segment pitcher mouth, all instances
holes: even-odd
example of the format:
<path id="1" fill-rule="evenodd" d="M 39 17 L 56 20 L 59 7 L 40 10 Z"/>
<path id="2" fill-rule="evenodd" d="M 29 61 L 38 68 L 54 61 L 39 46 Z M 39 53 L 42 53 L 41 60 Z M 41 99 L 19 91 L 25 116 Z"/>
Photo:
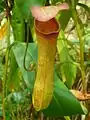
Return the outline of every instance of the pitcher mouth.
<path id="1" fill-rule="evenodd" d="M 53 18 L 48 21 L 44 22 L 36 20 L 34 22 L 35 29 L 40 33 L 46 35 L 57 33 L 58 33 L 60 29 L 60 25 L 58 21 L 54 18 Z"/>

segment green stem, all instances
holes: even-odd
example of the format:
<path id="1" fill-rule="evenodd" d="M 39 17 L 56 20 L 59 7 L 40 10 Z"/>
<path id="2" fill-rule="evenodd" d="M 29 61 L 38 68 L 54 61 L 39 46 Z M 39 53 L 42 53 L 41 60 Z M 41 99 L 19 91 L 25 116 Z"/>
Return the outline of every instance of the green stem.
<path id="1" fill-rule="evenodd" d="M 5 111 L 5 98 L 7 95 L 7 88 L 6 83 L 7 79 L 8 65 L 9 53 L 9 49 L 7 47 L 6 51 L 5 62 L 6 60 L 5 67 L 4 75 L 3 82 L 3 91 L 2 95 L 3 93 L 2 98 L 3 104 L 2 102 L 3 114 L 3 120 L 6 120 Z M 7 37 L 7 46 L 11 45 L 10 44 L 10 21 L 8 17 L 8 24 Z"/>
<path id="2" fill-rule="evenodd" d="M 83 27 L 81 27 L 82 24 L 79 20 L 76 9 L 72 8 L 72 14 L 74 22 L 76 27 L 76 31 L 79 39 L 80 45 L 80 61 L 81 71 L 82 71 L 81 73 L 82 77 L 81 75 L 82 80 L 83 90 L 84 95 L 86 92 L 86 88 L 85 84 L 86 86 L 85 79 L 85 72 L 84 59 L 84 45 L 83 32 L 84 31 Z M 79 24 L 79 22 L 80 22 L 80 23 Z"/>

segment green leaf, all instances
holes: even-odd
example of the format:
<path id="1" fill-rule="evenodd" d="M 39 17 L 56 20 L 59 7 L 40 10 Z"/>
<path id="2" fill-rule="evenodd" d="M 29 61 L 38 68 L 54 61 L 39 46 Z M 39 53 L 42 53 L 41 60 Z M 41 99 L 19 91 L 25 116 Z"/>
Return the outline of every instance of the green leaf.
<path id="1" fill-rule="evenodd" d="M 31 8 L 33 6 L 41 6 L 45 4 L 45 0 L 15 0 L 21 13 L 23 18 L 26 20 L 30 19 L 28 18 L 31 17 L 30 7 Z"/>
<path id="2" fill-rule="evenodd" d="M 63 116 L 67 116 L 79 114 L 84 114 L 84 113 L 79 102 L 78 101 L 67 88 L 63 83 L 58 77 L 55 73 L 54 80 L 54 89 L 53 98 L 50 105 L 49 105 L 47 109 L 44 110 L 44 112 L 45 116 L 56 117 Z"/>
<path id="3" fill-rule="evenodd" d="M 12 51 L 10 53 L 10 70 L 8 74 L 7 86 L 7 90 L 11 91 L 15 89 L 16 91 L 19 87 L 20 83 L 20 76 L 19 78 L 20 75 L 18 66 L 14 55 Z"/>
<path id="4" fill-rule="evenodd" d="M 71 17 L 71 14 L 70 10 L 65 10 L 61 11 L 59 19 L 62 31 L 63 29 L 64 31 Z"/>
<path id="5" fill-rule="evenodd" d="M 35 71 L 26 71 L 24 67 L 24 56 L 26 47 L 25 44 L 21 44 L 19 43 L 18 45 L 13 47 L 13 51 L 18 65 L 23 76 L 25 82 L 28 88 L 29 87 L 31 91 L 33 87 L 33 81 L 35 78 Z M 27 68 L 31 67 L 30 66 L 30 64 L 36 63 L 37 59 L 37 54 L 36 50 L 37 52 L 36 48 L 37 49 L 35 44 L 33 42 L 31 45 L 30 43 L 27 51 L 26 59 L 26 63 L 25 63 Z"/>
<path id="6" fill-rule="evenodd" d="M 69 89 L 70 88 L 71 88 L 74 82 L 76 75 L 76 67 L 73 62 L 73 61 L 70 56 L 69 53 L 69 51 L 67 47 L 67 43 L 66 43 L 63 31 L 61 31 L 59 37 L 58 42 L 57 40 L 57 45 L 60 61 L 61 65 L 60 65 L 62 77 L 63 81 L 66 82 L 66 83 Z"/>
<path id="7" fill-rule="evenodd" d="M 4 9 L 5 5 L 3 0 L 0 0 L 0 14 L 3 10 L 4 12 Z"/>
<path id="8" fill-rule="evenodd" d="M 13 30 L 14 38 L 15 41 L 20 41 L 24 42 L 25 40 L 25 25 L 24 21 L 21 16 L 20 12 L 15 2 L 12 12 L 12 16 L 10 17 L 12 17 L 11 21 Z"/>
<path id="9" fill-rule="evenodd" d="M 52 116 L 50 117 L 69 115 L 84 114 L 84 113 L 79 102 L 72 94 L 64 84 L 64 83 L 60 81 L 60 80 L 57 76 L 55 72 L 54 81 L 54 88 L 53 97 L 51 103 L 48 107 L 48 108 L 43 111 L 45 116 Z M 24 79 L 26 82 L 28 87 L 29 87 L 31 91 L 31 93 L 34 85 L 35 78 L 35 74 L 32 74 L 31 70 L 30 72 L 25 71 L 23 65 L 23 60 L 25 49 L 25 44 L 19 44 L 13 48 L 13 50 L 16 60 L 21 71 Z M 27 67 L 29 66 L 32 61 L 36 63 L 37 61 L 37 47 L 35 43 L 30 43 L 28 49 L 26 60 L 26 63 Z"/>

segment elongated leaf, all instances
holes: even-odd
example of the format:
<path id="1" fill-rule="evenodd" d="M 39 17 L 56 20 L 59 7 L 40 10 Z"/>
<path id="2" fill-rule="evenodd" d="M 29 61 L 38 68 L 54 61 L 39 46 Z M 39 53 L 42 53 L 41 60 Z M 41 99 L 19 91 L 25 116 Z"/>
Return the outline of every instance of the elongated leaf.
<path id="1" fill-rule="evenodd" d="M 59 54 L 61 64 L 60 69 L 61 67 L 62 78 L 65 83 L 66 81 L 67 86 L 70 88 L 71 88 L 74 82 L 76 75 L 76 67 L 73 63 L 73 61 L 70 56 L 69 53 L 65 39 L 63 32 L 61 30 L 61 34 L 60 34 L 57 46 Z"/>
<path id="2" fill-rule="evenodd" d="M 64 83 L 60 81 L 60 80 L 57 76 L 55 72 L 54 79 L 54 87 L 53 98 L 50 104 L 47 109 L 46 108 L 43 112 L 45 116 L 53 116 L 53 117 L 57 116 L 72 115 L 80 114 L 84 114 L 84 113 L 79 102 L 78 101 L 72 94 L 64 84 Z M 35 77 L 33 73 L 32 72 L 28 72 L 24 70 L 23 63 L 23 59 L 25 47 L 25 44 L 18 44 L 17 46 L 13 48 L 13 51 L 18 64 L 21 71 L 24 79 L 26 82 L 28 86 L 28 87 L 32 88 L 30 90 L 32 91 L 34 84 Z M 27 67 L 30 63 L 30 60 L 36 62 L 37 60 L 37 51 L 36 44 L 32 43 L 30 44 L 29 44 L 27 56 L 26 63 Z"/>
<path id="3" fill-rule="evenodd" d="M 19 10 L 15 2 L 12 12 L 12 17 L 11 21 L 13 30 L 14 38 L 15 41 L 20 41 L 24 42 L 25 40 L 25 29 L 23 28 L 25 28 L 24 24 L 24 20 L 22 18 Z"/>

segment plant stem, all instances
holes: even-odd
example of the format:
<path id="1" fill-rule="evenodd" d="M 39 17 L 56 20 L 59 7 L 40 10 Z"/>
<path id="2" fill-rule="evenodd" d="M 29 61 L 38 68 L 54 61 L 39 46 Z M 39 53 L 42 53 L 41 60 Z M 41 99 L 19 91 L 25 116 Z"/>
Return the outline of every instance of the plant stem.
<path id="1" fill-rule="evenodd" d="M 83 93 L 85 94 L 86 93 L 86 89 L 85 76 L 85 72 L 84 59 L 84 43 L 83 34 L 84 28 L 83 30 L 82 24 L 79 20 L 76 9 L 72 8 L 72 14 L 74 22 L 76 27 L 76 31 L 79 39 L 80 45 L 80 62 L 81 70 L 81 74 L 83 89 Z"/>
<path id="2" fill-rule="evenodd" d="M 5 68 L 3 82 L 3 88 L 2 97 L 2 101 L 3 115 L 3 120 L 6 120 L 5 111 L 5 99 L 7 91 L 6 90 L 6 82 L 7 78 L 8 64 L 9 54 L 9 50 L 7 46 L 6 53 L 5 60 L 6 61 L 5 64 Z M 7 36 L 7 45 L 8 47 L 10 44 L 10 21 L 8 17 L 8 21 L 7 19 L 8 23 Z"/>

